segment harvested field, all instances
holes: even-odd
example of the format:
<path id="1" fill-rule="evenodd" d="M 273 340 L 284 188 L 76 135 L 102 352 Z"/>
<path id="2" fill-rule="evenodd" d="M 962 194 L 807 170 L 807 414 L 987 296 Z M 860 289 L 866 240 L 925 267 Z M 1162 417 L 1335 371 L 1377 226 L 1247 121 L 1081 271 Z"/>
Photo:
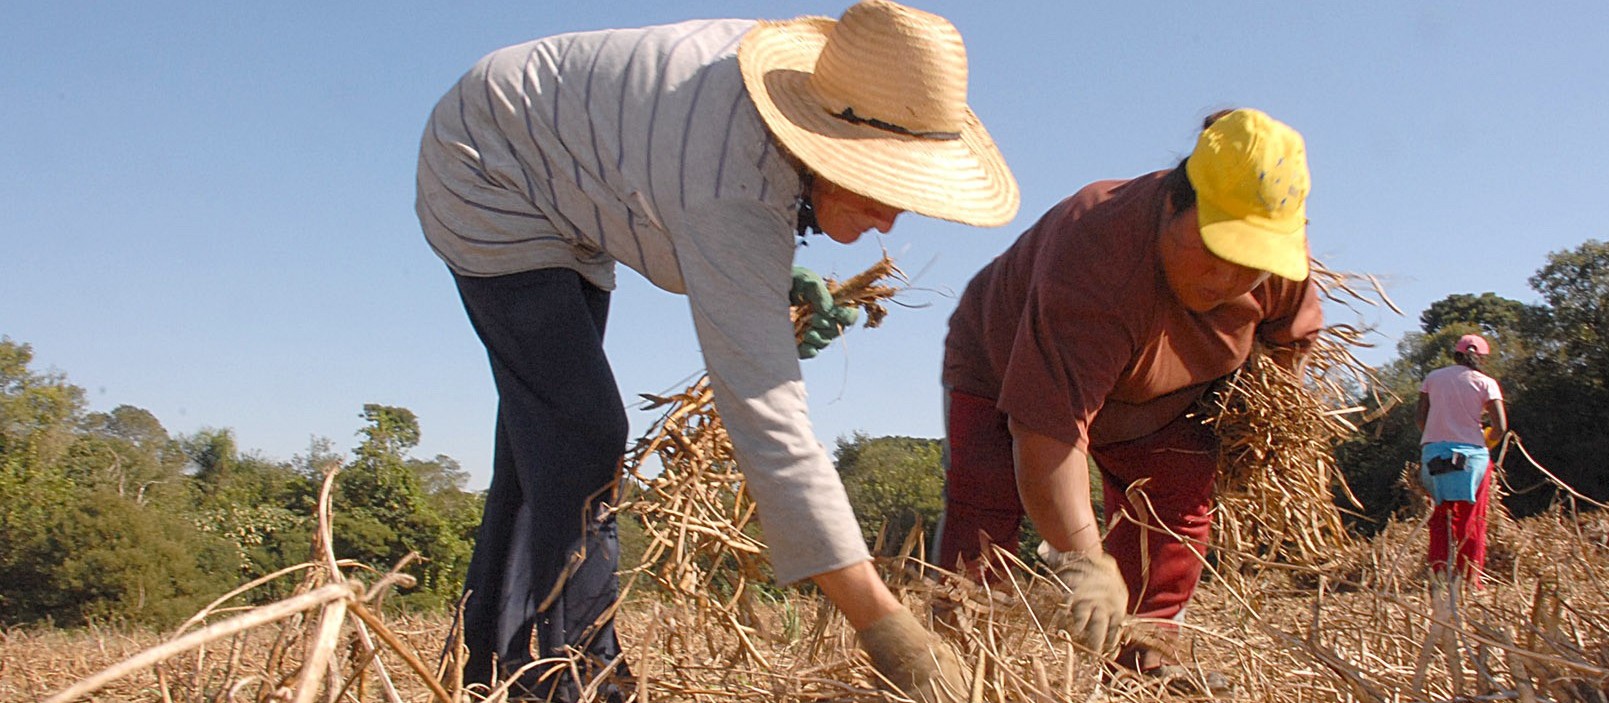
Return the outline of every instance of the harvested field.
<path id="1" fill-rule="evenodd" d="M 1450 628 L 1456 640 L 1452 658 L 1432 647 L 1423 675 L 1416 677 L 1433 619 L 1423 565 L 1426 535 L 1420 522 L 1395 522 L 1371 542 L 1359 542 L 1330 569 L 1267 570 L 1253 577 L 1206 582 L 1192 605 L 1182 653 L 1201 666 L 1229 673 L 1239 686 L 1238 701 L 1450 701 L 1460 691 L 1470 700 L 1602 701 L 1609 690 L 1609 519 L 1602 513 L 1576 517 L 1562 511 L 1524 521 L 1494 520 L 1488 587 L 1466 598 Z M 778 599 L 758 598 L 744 636 L 716 611 L 671 597 L 640 595 L 629 600 L 619 621 L 641 701 L 885 701 L 847 626 L 816 597 L 792 590 Z M 1102 688 L 1100 667 L 1057 635 L 1036 629 L 1022 598 L 1013 593 L 973 594 L 967 633 L 956 638 L 982 678 L 976 701 L 1083 701 L 1101 689 L 1108 701 L 1191 700 L 1120 677 Z M 319 627 L 316 615 L 249 630 L 118 679 L 92 697 L 101 701 L 291 700 L 305 643 Z M 92 629 L 69 632 L 15 630 L 0 638 L 0 701 L 38 701 L 165 640 L 162 633 Z M 449 617 L 396 617 L 384 623 L 401 644 L 433 667 L 451 626 Z M 334 651 L 352 700 L 388 700 L 372 665 L 362 677 L 354 675 L 363 650 L 349 619 Z M 402 701 L 431 701 L 432 690 L 386 645 L 380 655 Z M 911 575 L 901 593 L 922 614 L 938 588 Z M 445 678 L 453 701 L 483 701 L 479 693 L 451 690 Z M 1041 582 L 1023 585 L 1028 598 L 1049 586 Z M 1459 678 L 1447 666 L 1459 661 Z"/>
<path id="2" fill-rule="evenodd" d="M 1225 509 L 1235 523 L 1208 562 L 1208 576 L 1192 605 L 1177 652 L 1190 667 L 1224 672 L 1238 684 L 1234 699 L 1252 701 L 1609 701 L 1609 511 L 1578 513 L 1571 504 L 1520 522 L 1494 509 L 1486 588 L 1465 595 L 1455 608 L 1434 604 L 1423 564 L 1427 538 L 1424 515 L 1405 515 L 1367 542 L 1348 537 L 1315 506 L 1329 505 L 1330 482 L 1319 472 L 1319 480 L 1290 484 L 1249 477 L 1222 485 L 1240 501 Z M 642 523 L 651 541 L 640 564 L 627 571 L 619 625 L 633 679 L 623 681 L 626 701 L 740 701 L 802 703 L 898 700 L 881 689 L 844 620 L 807 589 L 779 591 L 766 584 L 763 542 L 705 383 L 698 381 L 683 392 L 650 399 L 665 415 L 627 457 L 632 484 L 616 511 Z M 344 562 L 323 548 L 321 560 L 277 577 L 301 582 L 297 596 L 268 606 L 231 610 L 227 599 L 179 632 L 13 630 L 0 637 L 0 701 L 437 701 L 501 703 L 505 691 L 466 690 L 440 654 L 453 633 L 450 617 L 388 617 L 381 600 L 408 577 Z M 939 600 L 954 614 L 941 629 L 972 666 L 970 702 L 1194 700 L 1107 667 L 1037 618 L 1034 607 L 1058 596 L 1058 586 L 1004 554 L 1005 578 L 993 589 L 965 584 L 910 556 L 880 561 L 880 568 L 902 598 L 924 617 Z M 1236 405 L 1250 419 L 1226 420 L 1228 401 L 1214 414 L 1227 446 L 1252 448 L 1230 462 L 1281 462 L 1322 472 L 1338 416 L 1319 389 L 1296 437 L 1272 441 L 1250 428 L 1291 406 Z M 840 302 L 864 306 L 871 321 L 893 289 L 877 282 L 898 272 L 889 262 L 837 288 Z M 1291 378 L 1252 374 L 1235 387 L 1242 398 L 1301 392 Z M 327 501 L 321 503 L 321 544 L 330 544 Z M 921 540 L 913 533 L 900 553 L 923 554 Z M 571 661 L 538 662 L 561 670 Z M 1269 519 L 1246 522 L 1249 512 Z"/>

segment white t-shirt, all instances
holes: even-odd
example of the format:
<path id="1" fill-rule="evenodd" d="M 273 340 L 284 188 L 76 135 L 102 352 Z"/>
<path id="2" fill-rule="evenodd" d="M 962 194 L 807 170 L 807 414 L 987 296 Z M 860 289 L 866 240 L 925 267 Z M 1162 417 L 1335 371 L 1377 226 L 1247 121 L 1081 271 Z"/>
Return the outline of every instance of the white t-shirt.
<path id="1" fill-rule="evenodd" d="M 1484 438 L 1480 421 L 1485 404 L 1490 401 L 1502 401 L 1501 389 L 1496 381 L 1480 371 L 1461 365 L 1454 365 L 1435 370 L 1426 376 L 1420 390 L 1429 396 L 1430 408 L 1421 441 L 1421 445 L 1437 442 L 1454 442 L 1484 446 Z"/>

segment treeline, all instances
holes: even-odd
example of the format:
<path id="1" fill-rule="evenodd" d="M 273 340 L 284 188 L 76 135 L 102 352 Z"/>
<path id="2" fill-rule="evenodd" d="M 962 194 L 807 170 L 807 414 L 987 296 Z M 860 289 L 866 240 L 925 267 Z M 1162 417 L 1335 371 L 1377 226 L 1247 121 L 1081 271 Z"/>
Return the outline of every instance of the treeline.
<path id="1" fill-rule="evenodd" d="M 67 626 L 102 620 L 162 626 L 188 616 L 244 581 L 309 561 L 314 532 L 314 508 L 326 467 L 342 467 L 332 495 L 336 555 L 386 569 L 412 551 L 427 558 L 408 570 L 420 580 L 401 600 L 419 607 L 439 607 L 457 598 L 479 517 L 481 496 L 464 490 L 467 475 L 452 458 L 417 460 L 408 455 L 421 436 L 417 417 L 406 408 L 364 405 L 360 441 L 347 456 L 338 454 L 327 440 L 313 440 L 307 453 L 285 463 L 240 450 L 230 429 L 205 429 L 189 435 L 172 436 L 149 411 L 124 404 L 106 412 L 87 412 L 84 391 L 59 374 L 35 371 L 30 346 L 0 338 L 0 523 L 0 625 L 47 622 Z M 263 600 L 285 596 L 272 584 L 254 595 Z"/>
<path id="2" fill-rule="evenodd" d="M 327 439 L 314 439 L 306 453 L 281 462 L 239 448 L 231 429 L 209 429 L 174 436 L 149 411 L 125 404 L 103 413 L 88 411 L 84 392 L 62 373 L 37 371 L 29 345 L 0 337 L 0 537 L 0 627 L 41 623 L 65 626 L 112 622 L 162 627 L 178 622 L 241 583 L 312 560 L 315 507 L 326 470 L 341 468 L 331 496 L 336 556 L 385 569 L 412 552 L 423 558 L 407 570 L 420 580 L 399 599 L 402 607 L 433 609 L 450 607 L 460 595 L 485 494 L 466 490 L 468 475 L 450 456 L 423 460 L 410 456 L 422 436 L 418 418 L 407 408 L 365 404 L 357 444 L 343 454 Z M 869 542 L 886 519 L 896 546 L 913 524 L 931 525 L 941 505 L 940 443 L 934 439 L 855 437 L 838 443 L 837 457 L 858 514 L 866 516 Z M 621 521 L 622 564 L 634 564 L 644 547 L 641 527 Z M 280 579 L 250 594 L 258 603 L 282 598 L 295 579 Z"/>
<path id="3" fill-rule="evenodd" d="M 0 626 L 44 622 L 72 626 L 99 619 L 164 626 L 188 615 L 241 582 L 310 560 L 316 497 L 327 466 L 342 467 L 333 498 L 336 555 L 386 569 L 410 552 L 426 558 L 409 570 L 420 582 L 400 599 L 402 605 L 442 609 L 457 600 L 484 497 L 465 490 L 467 475 L 451 457 L 412 458 L 422 430 L 407 408 L 366 404 L 356 447 L 341 454 L 325 439 L 287 462 L 240 451 L 230 430 L 214 428 L 174 437 L 147 410 L 125 405 L 104 413 L 87 411 L 83 391 L 60 374 L 36 372 L 28 345 L 0 338 Z M 1576 249 L 1554 253 L 1530 281 L 1542 302 L 1527 304 L 1489 294 L 1450 294 L 1420 314 L 1421 329 L 1399 341 L 1397 358 L 1380 370 L 1381 389 L 1360 389 L 1360 402 L 1375 407 L 1398 400 L 1368 432 L 1340 448 L 1338 462 L 1366 509 L 1353 517 L 1354 528 L 1367 534 L 1415 498 L 1400 479 L 1419 451 L 1412 409 L 1424 374 L 1450 362 L 1450 344 L 1463 333 L 1480 332 L 1495 345 L 1486 370 L 1503 383 L 1512 425 L 1534 457 L 1576 490 L 1599 501 L 1609 500 L 1609 252 L 1607 244 L 1590 240 Z M 838 440 L 835 459 L 869 544 L 883 536 L 885 554 L 895 551 L 915 524 L 931 532 L 941 507 L 943 481 L 939 440 L 858 435 Z M 1558 490 L 1527 462 L 1512 456 L 1505 467 L 1512 488 L 1504 500 L 1516 515 L 1532 514 L 1559 499 Z M 642 550 L 642 530 L 622 520 L 622 560 L 629 565 Z M 286 596 L 269 588 L 255 594 L 263 600 Z M 1034 544 L 1029 524 L 1023 544 Z"/>

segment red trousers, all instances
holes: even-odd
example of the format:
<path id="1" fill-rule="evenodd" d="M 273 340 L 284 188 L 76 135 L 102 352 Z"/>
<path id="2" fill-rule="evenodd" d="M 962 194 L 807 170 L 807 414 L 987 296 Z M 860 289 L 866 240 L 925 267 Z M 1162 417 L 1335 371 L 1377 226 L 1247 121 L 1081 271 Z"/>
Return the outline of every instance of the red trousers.
<path id="1" fill-rule="evenodd" d="M 1152 435 L 1135 440 L 1092 448 L 1090 453 L 1100 468 L 1104 489 L 1106 534 L 1103 545 L 1118 563 L 1130 592 L 1130 612 L 1141 617 L 1168 619 L 1179 617 L 1200 580 L 1204 547 L 1210 537 L 1210 508 L 1217 461 L 1216 441 L 1209 428 L 1183 416 Z M 945 510 L 937 545 L 938 565 L 951 568 L 959 563 L 977 576 L 980 557 L 990 543 L 1017 552 L 1018 534 L 1024 509 L 1017 491 L 1011 438 L 1006 418 L 989 399 L 950 390 L 947 413 L 947 457 Z M 1135 488 L 1132 502 L 1125 492 L 1130 486 Z"/>
<path id="2" fill-rule="evenodd" d="M 1430 566 L 1435 573 L 1446 575 L 1448 569 L 1448 560 L 1452 545 L 1457 545 L 1455 567 L 1460 578 L 1473 588 L 1479 588 L 1486 555 L 1486 541 L 1488 500 L 1495 465 L 1489 467 L 1476 493 L 1476 501 L 1445 501 L 1435 507 L 1429 521 L 1429 544 L 1428 557 Z"/>

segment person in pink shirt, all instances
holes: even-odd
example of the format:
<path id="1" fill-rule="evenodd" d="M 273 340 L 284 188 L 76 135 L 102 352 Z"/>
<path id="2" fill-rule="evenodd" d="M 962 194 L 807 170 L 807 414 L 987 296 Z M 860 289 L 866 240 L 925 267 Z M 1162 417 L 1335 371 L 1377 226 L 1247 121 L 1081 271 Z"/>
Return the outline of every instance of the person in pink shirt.
<path id="1" fill-rule="evenodd" d="M 1430 537 L 1428 560 L 1434 573 L 1448 577 L 1449 553 L 1456 544 L 1456 563 L 1450 579 L 1461 579 L 1478 589 L 1485 558 L 1486 515 L 1491 481 L 1490 456 L 1482 423 L 1483 414 L 1490 421 L 1493 437 L 1502 438 L 1508 429 L 1499 383 L 1479 369 L 1490 350 L 1487 340 L 1473 333 L 1456 340 L 1453 353 L 1456 364 L 1430 372 L 1421 387 L 1415 420 L 1422 433 L 1420 479 L 1436 504 L 1429 523 Z"/>

